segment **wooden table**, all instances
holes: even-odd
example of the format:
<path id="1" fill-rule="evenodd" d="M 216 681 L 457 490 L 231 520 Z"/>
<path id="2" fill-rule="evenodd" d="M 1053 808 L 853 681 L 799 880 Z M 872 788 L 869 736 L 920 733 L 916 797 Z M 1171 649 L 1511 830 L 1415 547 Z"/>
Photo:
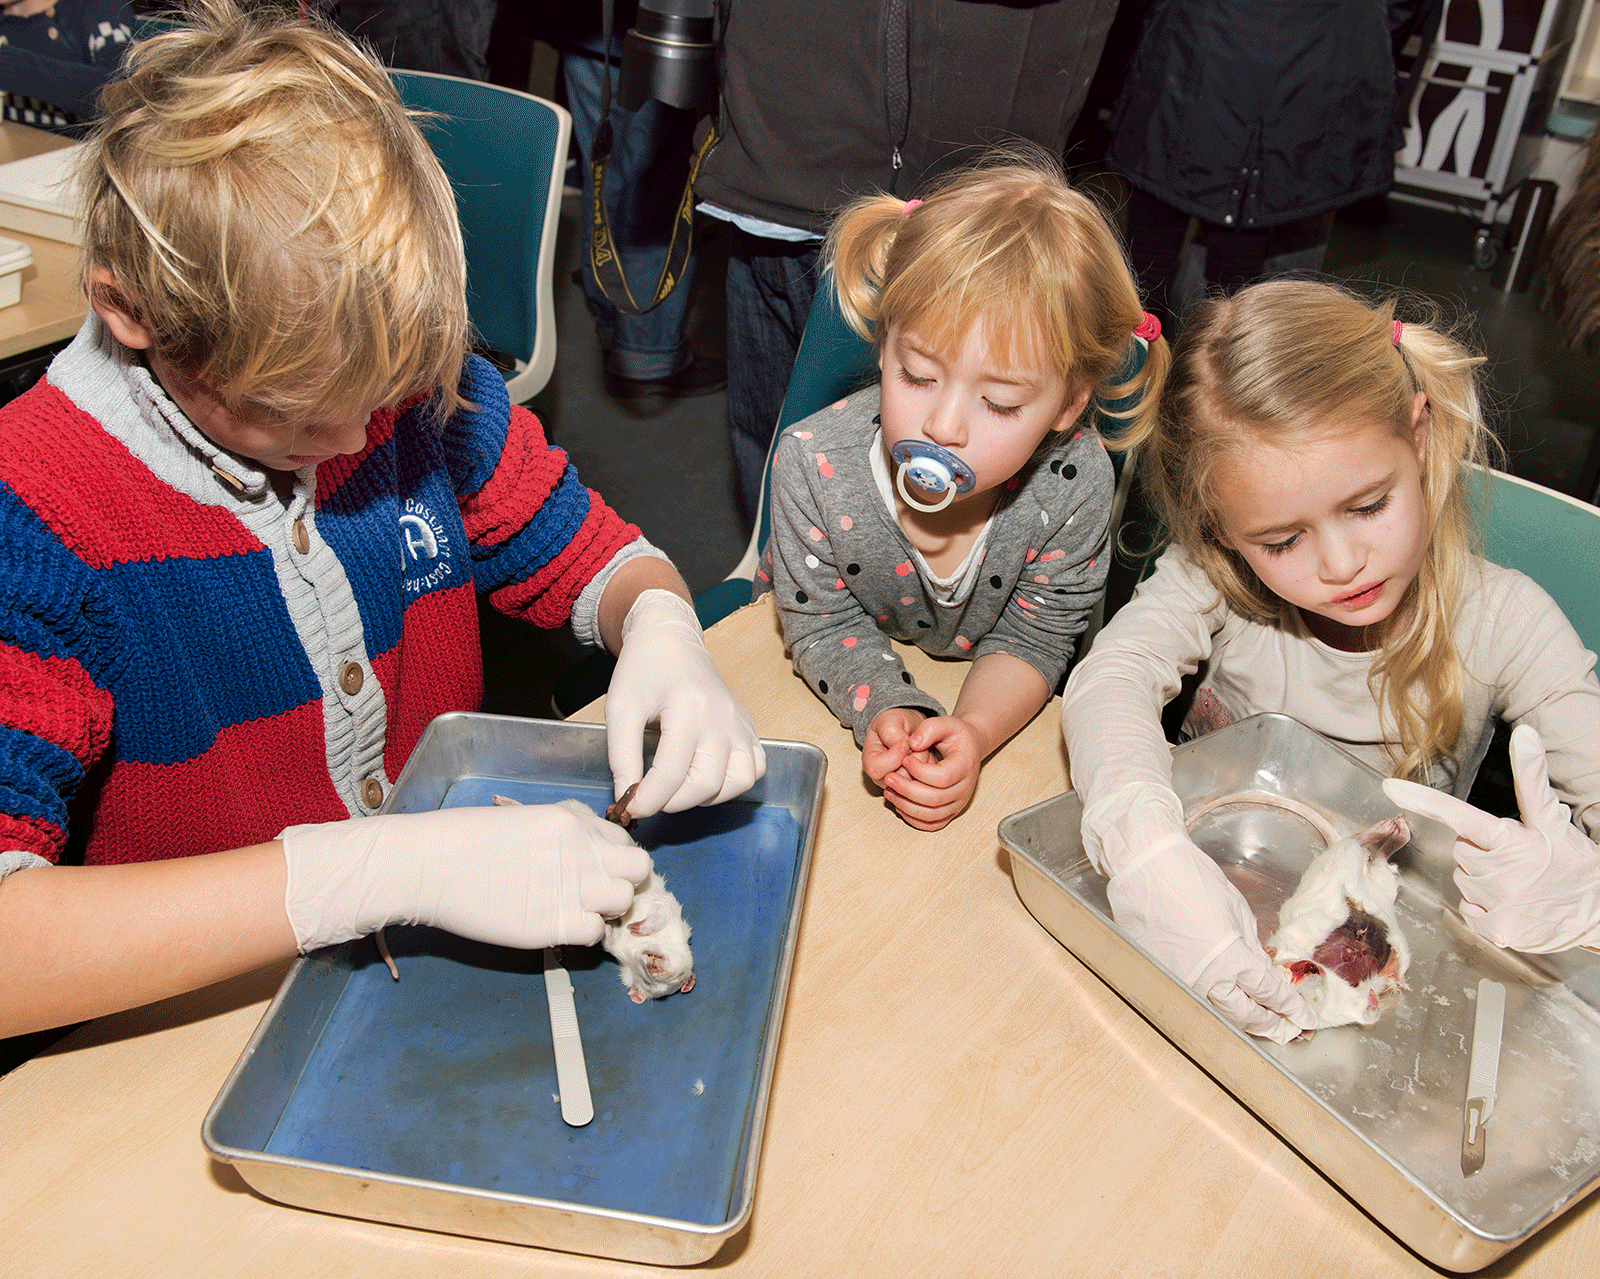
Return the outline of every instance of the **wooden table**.
<path id="1" fill-rule="evenodd" d="M 999 818 L 1065 789 L 1065 772 L 1054 705 L 987 764 L 973 810 L 937 836 L 909 831 L 863 783 L 853 742 L 791 673 L 767 606 L 738 612 L 710 632 L 710 648 L 765 735 L 821 743 L 831 762 L 751 1223 L 706 1268 L 743 1276 L 958 1276 L 1419 1276 L 1439 1273 L 1408 1252 L 1176 1049 L 1037 924 L 1016 898 L 995 830 Z M 199 1125 L 285 971 L 277 968 L 88 1026 L 0 1081 L 0 1272 L 12 1279 L 66 1275 L 352 1277 L 630 1276 L 671 1271 L 325 1216 L 262 1200 L 201 1148 Z M 1484 1273 L 1566 1279 L 1600 1271 L 1600 1210 L 1591 1199 Z M 951 697 L 966 667 L 907 653 L 922 685 Z"/>
<path id="2" fill-rule="evenodd" d="M 0 361 L 75 335 L 87 311 L 80 283 L 79 246 L 0 227 L 0 236 L 24 242 L 33 250 L 33 263 L 22 272 L 22 302 L 0 310 Z M 0 121 L 0 162 L 20 159 L 71 144 L 68 138 L 9 121 Z"/>

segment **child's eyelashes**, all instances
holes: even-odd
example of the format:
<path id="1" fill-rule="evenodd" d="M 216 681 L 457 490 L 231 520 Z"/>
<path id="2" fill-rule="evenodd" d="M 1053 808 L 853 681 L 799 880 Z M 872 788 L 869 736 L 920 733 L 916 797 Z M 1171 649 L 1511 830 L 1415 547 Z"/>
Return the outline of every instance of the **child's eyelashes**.
<path id="1" fill-rule="evenodd" d="M 1351 509 L 1351 514 L 1364 519 L 1370 519 L 1383 513 L 1390 505 L 1392 494 L 1386 492 L 1383 496 L 1373 501 Z M 1260 549 L 1266 554 L 1275 556 L 1285 554 L 1299 544 L 1302 534 L 1297 533 L 1280 541 L 1260 544 Z"/>
<path id="2" fill-rule="evenodd" d="M 921 376 L 913 373 L 901 364 L 897 369 L 897 377 L 904 386 L 917 389 L 925 389 L 936 384 L 937 378 L 929 376 Z M 985 397 L 982 402 L 988 411 L 1002 418 L 1014 418 L 1023 411 L 1024 405 L 999 404 Z"/>

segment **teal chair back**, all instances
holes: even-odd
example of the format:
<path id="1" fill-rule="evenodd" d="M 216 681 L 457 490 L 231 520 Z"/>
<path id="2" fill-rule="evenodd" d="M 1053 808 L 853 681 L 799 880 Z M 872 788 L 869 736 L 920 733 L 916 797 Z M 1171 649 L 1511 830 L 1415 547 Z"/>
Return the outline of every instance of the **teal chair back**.
<path id="1" fill-rule="evenodd" d="M 1588 649 L 1600 653 L 1600 508 L 1531 482 L 1496 471 L 1488 471 L 1486 484 L 1474 486 L 1485 557 L 1493 562 L 1520 571 L 1538 583 L 1559 605 Z"/>
<path id="2" fill-rule="evenodd" d="M 723 585 L 744 584 L 744 603 L 749 601 L 749 587 L 770 533 L 770 468 L 772 446 L 786 429 L 875 380 L 878 374 L 876 349 L 849 327 L 838 307 L 835 292 L 825 277 L 818 285 L 791 372 L 768 454 L 752 536 L 744 557 Z"/>
<path id="3" fill-rule="evenodd" d="M 135 40 L 143 40 L 181 28 L 183 24 L 179 21 L 146 15 L 137 15 L 135 22 Z"/>
<path id="4" fill-rule="evenodd" d="M 566 109 L 536 96 L 488 83 L 423 72 L 396 70 L 391 73 L 406 106 L 438 116 L 420 124 L 455 191 L 466 251 L 469 316 L 482 343 L 516 362 L 506 381 L 513 404 L 526 401 L 545 387 L 553 370 L 556 348 L 552 281 L 557 224 L 572 121 Z"/>
<path id="5" fill-rule="evenodd" d="M 851 331 L 837 308 L 833 290 L 824 283 L 817 289 L 772 438 L 774 443 L 784 430 L 872 380 L 877 373 L 874 347 Z M 770 532 L 770 474 L 771 444 L 752 533 L 743 557 L 726 578 L 694 595 L 697 618 L 707 628 L 750 602 L 755 571 Z M 557 683 L 552 700 L 553 711 L 563 719 L 604 692 L 614 663 L 606 654 L 593 654 L 581 660 Z"/>

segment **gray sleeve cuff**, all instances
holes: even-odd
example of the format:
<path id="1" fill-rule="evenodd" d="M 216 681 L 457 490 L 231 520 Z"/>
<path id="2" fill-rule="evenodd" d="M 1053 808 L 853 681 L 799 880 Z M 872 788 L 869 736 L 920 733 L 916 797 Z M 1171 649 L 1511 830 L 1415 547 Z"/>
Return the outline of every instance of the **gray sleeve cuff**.
<path id="1" fill-rule="evenodd" d="M 929 718 L 946 716 L 947 710 L 939 701 L 912 685 L 898 688 L 891 686 L 881 692 L 874 692 L 861 710 L 857 712 L 851 725 L 857 748 L 862 747 L 873 722 L 884 710 L 902 707 L 921 711 Z"/>
<path id="2" fill-rule="evenodd" d="M 0 852 L 0 880 L 18 870 L 51 866 L 50 862 L 34 853 L 18 850 Z"/>
<path id="3" fill-rule="evenodd" d="M 618 550 L 611 559 L 582 590 L 573 605 L 571 612 L 571 626 L 576 639 L 594 648 L 603 649 L 604 645 L 599 631 L 598 614 L 599 603 L 612 576 L 623 563 L 642 555 L 648 555 L 672 563 L 668 557 L 641 535 Z"/>

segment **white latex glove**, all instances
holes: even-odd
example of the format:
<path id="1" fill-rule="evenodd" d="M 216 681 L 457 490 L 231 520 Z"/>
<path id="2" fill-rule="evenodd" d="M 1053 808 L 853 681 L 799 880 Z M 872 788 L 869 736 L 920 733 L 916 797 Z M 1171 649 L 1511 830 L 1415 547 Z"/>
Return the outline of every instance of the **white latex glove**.
<path id="1" fill-rule="evenodd" d="M 477 941 L 529 949 L 565 944 L 594 944 L 603 937 L 603 917 L 621 916 L 633 903 L 634 887 L 650 875 L 651 860 L 620 827 L 593 814 L 548 806 L 448 808 L 426 813 L 374 816 L 324 824 L 292 826 L 280 835 L 289 872 L 284 904 L 301 952 L 361 937 L 390 924 L 429 924 Z"/>
<path id="2" fill-rule="evenodd" d="M 765 773 L 765 756 L 752 720 L 718 674 L 706 650 L 693 606 L 670 590 L 654 589 L 641 592 L 627 613 L 621 630 L 622 646 L 607 692 L 606 719 L 609 760 L 617 799 L 635 782 L 640 783 L 628 810 L 639 818 L 659 811 L 678 812 L 698 805 L 724 802 L 746 790 Z M 660 739 L 649 775 L 643 775 L 643 731 L 650 722 L 659 723 Z"/>
<path id="3" fill-rule="evenodd" d="M 1107 894 L 1119 929 L 1209 1002 L 1227 1021 L 1247 1033 L 1283 1043 L 1316 1026 L 1316 1018 L 1287 977 L 1275 966 L 1260 943 L 1255 918 L 1242 894 L 1226 877 L 1218 865 L 1188 838 L 1178 797 L 1166 787 L 1136 782 L 1094 803 L 1083 817 L 1084 841 L 1096 866 L 1110 874 Z"/>
<path id="4" fill-rule="evenodd" d="M 1463 896 L 1461 914 L 1473 930 L 1495 944 L 1537 954 L 1600 944 L 1600 851 L 1571 820 L 1569 808 L 1558 800 L 1550 788 L 1544 746 L 1536 729 L 1523 724 L 1514 729 L 1510 741 L 1511 768 L 1521 821 L 1496 817 L 1450 795 L 1410 781 L 1390 779 L 1383 783 L 1384 792 L 1400 807 L 1444 823 L 1457 832 L 1455 881 Z"/>

